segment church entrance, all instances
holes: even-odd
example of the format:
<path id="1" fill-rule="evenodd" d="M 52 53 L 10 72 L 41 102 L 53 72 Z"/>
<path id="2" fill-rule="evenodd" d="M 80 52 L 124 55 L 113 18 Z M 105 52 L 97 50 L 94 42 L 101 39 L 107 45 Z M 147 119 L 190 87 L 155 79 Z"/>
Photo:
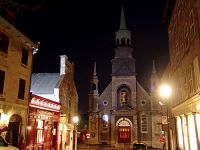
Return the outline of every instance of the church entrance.
<path id="1" fill-rule="evenodd" d="M 119 120 L 118 127 L 118 143 L 130 143 L 131 141 L 131 126 L 129 122 L 129 121 L 126 120 L 126 118 L 123 118 L 123 120 L 121 119 Z"/>

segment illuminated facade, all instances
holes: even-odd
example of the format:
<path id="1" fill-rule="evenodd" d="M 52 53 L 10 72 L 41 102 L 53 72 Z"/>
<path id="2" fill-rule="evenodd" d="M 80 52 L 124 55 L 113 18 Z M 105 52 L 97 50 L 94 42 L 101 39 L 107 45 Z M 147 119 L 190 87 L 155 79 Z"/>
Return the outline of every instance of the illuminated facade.
<path id="1" fill-rule="evenodd" d="M 131 38 L 131 32 L 128 30 L 126 28 L 125 20 L 123 8 L 122 7 L 121 16 L 120 27 L 116 34 L 116 44 L 114 58 L 111 60 L 112 64 L 112 80 L 102 93 L 99 96 L 98 87 L 99 81 L 97 76 L 96 69 L 96 63 L 95 63 L 92 77 L 90 81 L 89 104 L 89 131 L 90 135 L 89 144 L 110 144 L 113 146 L 124 147 L 124 145 L 132 147 L 134 142 L 144 142 L 150 146 L 158 148 L 162 148 L 162 144 L 158 141 L 161 133 L 161 121 L 160 108 L 157 101 L 158 93 L 156 92 L 158 84 L 158 79 L 155 68 L 155 64 L 153 63 L 152 75 L 150 80 L 151 84 L 151 88 L 150 93 L 147 93 L 144 88 L 140 85 L 136 79 L 135 60 L 132 55 L 133 51 L 132 43 Z"/>
<path id="2" fill-rule="evenodd" d="M 6 138 L 8 142 L 15 146 L 20 147 L 24 144 L 24 140 L 26 137 L 26 131 L 28 112 L 28 106 L 30 86 L 30 80 L 32 69 L 32 62 L 33 50 L 36 45 L 29 39 L 1 17 L 0 18 L 0 135 Z"/>
<path id="3" fill-rule="evenodd" d="M 36 149 L 40 150 L 41 149 L 50 150 L 54 148 L 56 150 L 58 146 L 58 137 L 60 114 L 60 107 L 61 107 L 60 103 L 52 101 L 36 95 L 32 95 L 29 105 L 29 114 L 27 130 L 27 135 L 29 137 L 25 140 L 27 140 L 26 149 L 29 150 Z"/>
<path id="4" fill-rule="evenodd" d="M 59 102 L 61 104 L 60 113 L 59 127 L 58 134 L 58 145 L 57 150 L 65 149 L 72 149 L 73 143 L 73 133 L 74 127 L 72 119 L 73 117 L 78 115 L 78 95 L 76 89 L 76 87 L 74 81 L 74 64 L 69 62 L 67 56 L 63 55 L 61 56 L 60 57 L 60 73 L 35 73 L 32 75 L 32 79 L 31 88 L 33 94 L 43 97 L 55 102 Z"/>
<path id="5" fill-rule="evenodd" d="M 172 86 L 172 95 L 169 100 L 172 109 L 170 123 L 171 149 L 192 150 L 196 150 L 200 149 L 200 97 L 199 92 L 200 94 L 200 29 L 200 0 L 175 0 L 171 13 L 169 7 L 167 14 L 171 14 L 171 18 L 169 20 L 168 32 L 169 38 L 169 49 L 170 59 L 167 67 L 162 78 L 162 81 L 169 82 Z"/>

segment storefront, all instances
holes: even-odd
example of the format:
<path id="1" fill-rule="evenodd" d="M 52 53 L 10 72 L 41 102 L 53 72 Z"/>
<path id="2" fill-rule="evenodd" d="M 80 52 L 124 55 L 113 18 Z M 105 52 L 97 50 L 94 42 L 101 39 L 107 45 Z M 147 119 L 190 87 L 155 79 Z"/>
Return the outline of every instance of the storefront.
<path id="1" fill-rule="evenodd" d="M 177 116 L 176 118 L 177 126 L 178 144 L 180 149 L 189 150 L 198 150 L 198 134 L 200 130 L 199 122 L 197 118 L 199 118 L 200 120 L 200 114 L 186 114 L 188 115 Z"/>
<path id="2" fill-rule="evenodd" d="M 60 103 L 52 101 L 36 95 L 33 95 L 29 105 L 29 117 L 27 129 L 27 144 L 26 149 L 29 150 L 35 149 L 39 150 L 43 150 L 43 149 L 47 150 L 51 150 L 52 149 L 57 150 L 58 148 L 59 129 L 60 109 Z"/>

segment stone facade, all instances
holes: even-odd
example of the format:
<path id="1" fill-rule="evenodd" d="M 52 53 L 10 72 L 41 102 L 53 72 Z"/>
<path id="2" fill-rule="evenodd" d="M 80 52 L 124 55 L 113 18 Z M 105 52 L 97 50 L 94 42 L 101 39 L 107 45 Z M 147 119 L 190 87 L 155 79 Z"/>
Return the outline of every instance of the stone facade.
<path id="1" fill-rule="evenodd" d="M 33 51 L 36 46 L 33 42 L 20 32 L 13 26 L 1 17 L 0 18 L 0 131 L 2 130 L 4 132 L 0 132 L 0 134 L 4 137 L 11 143 L 16 146 L 26 138 L 26 132 L 28 108 L 29 97 L 30 85 L 30 81 L 32 69 L 32 63 Z M 6 128 L 4 127 L 8 127 L 8 131 Z"/>
<path id="2" fill-rule="evenodd" d="M 123 8 L 122 7 L 120 27 L 116 34 L 116 45 L 114 58 L 112 60 L 112 78 L 109 84 L 101 94 L 98 93 L 98 79 L 96 71 L 96 62 L 94 69 L 92 77 L 90 81 L 89 106 L 89 131 L 91 135 L 89 142 L 91 144 L 109 144 L 112 146 L 121 147 L 128 146 L 132 147 L 134 142 L 144 142 L 150 146 L 161 148 L 162 146 L 159 142 L 161 131 L 161 110 L 158 104 L 158 97 L 157 92 L 158 80 L 155 69 L 155 65 L 153 63 L 153 68 L 151 80 L 151 92 L 149 93 L 139 84 L 136 77 L 135 64 L 135 60 L 132 55 L 133 51 L 130 32 L 126 27 Z"/>
<path id="3" fill-rule="evenodd" d="M 194 150 L 200 149 L 200 121 L 199 123 L 200 114 L 199 116 L 200 111 L 199 107 L 200 103 L 200 97 L 199 95 L 200 89 L 200 28 L 200 0 L 175 0 L 172 11 L 170 13 L 170 8 L 168 8 L 168 14 L 172 14 L 168 21 L 169 23 L 168 29 L 169 41 L 169 49 L 170 59 L 164 73 L 162 78 L 162 82 L 168 82 L 172 87 L 172 94 L 169 100 L 169 105 L 172 110 L 170 118 L 170 143 L 171 149 L 178 149 L 176 148 L 187 150 L 187 149 Z"/>

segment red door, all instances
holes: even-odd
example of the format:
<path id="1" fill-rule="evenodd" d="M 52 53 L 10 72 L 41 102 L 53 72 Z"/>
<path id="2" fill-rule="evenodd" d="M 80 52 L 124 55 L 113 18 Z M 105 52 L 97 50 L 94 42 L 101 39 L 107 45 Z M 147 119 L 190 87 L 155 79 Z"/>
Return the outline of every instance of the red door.
<path id="1" fill-rule="evenodd" d="M 131 141 L 131 130 L 130 126 L 118 126 L 118 143 L 130 143 Z"/>

